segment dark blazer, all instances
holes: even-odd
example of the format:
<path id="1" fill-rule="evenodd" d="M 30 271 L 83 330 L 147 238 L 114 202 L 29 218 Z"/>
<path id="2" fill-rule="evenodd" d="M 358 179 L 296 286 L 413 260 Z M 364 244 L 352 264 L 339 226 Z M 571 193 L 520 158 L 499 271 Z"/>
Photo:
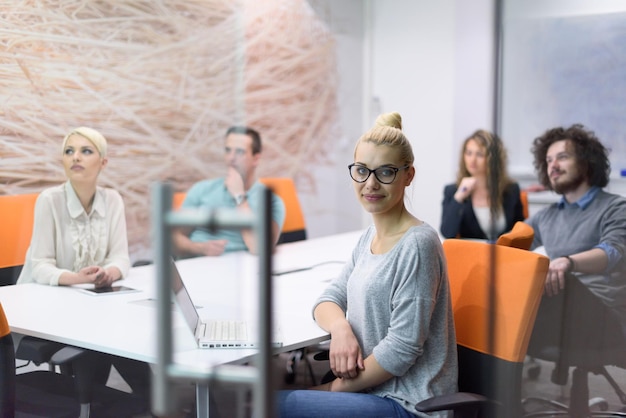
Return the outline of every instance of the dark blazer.
<path id="1" fill-rule="evenodd" d="M 459 204 L 454 198 L 457 188 L 457 184 L 450 184 L 445 186 L 444 193 L 442 216 L 440 228 L 441 234 L 446 238 L 463 238 L 486 239 L 488 238 L 480 226 L 473 210 L 471 199 L 467 199 Z M 504 191 L 503 200 L 503 210 L 506 221 L 506 225 L 504 231 L 498 231 L 498 235 L 509 231 L 517 221 L 524 221 L 523 208 L 520 196 L 520 189 L 518 183 L 510 183 Z"/>

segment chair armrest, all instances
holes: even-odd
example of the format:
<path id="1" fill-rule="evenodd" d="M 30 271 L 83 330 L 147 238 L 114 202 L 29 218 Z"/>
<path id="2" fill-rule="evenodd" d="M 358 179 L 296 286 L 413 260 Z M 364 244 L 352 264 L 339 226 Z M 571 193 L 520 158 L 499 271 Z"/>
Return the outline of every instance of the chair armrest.
<path id="1" fill-rule="evenodd" d="M 19 342 L 17 347 L 16 354 L 17 359 L 32 361 L 37 365 L 50 362 L 50 359 L 54 353 L 66 346 L 63 344 L 25 335 Z"/>
<path id="2" fill-rule="evenodd" d="M 329 359 L 329 350 L 325 349 L 323 349 L 323 350 L 313 355 L 314 360 L 319 361 L 328 361 Z"/>
<path id="3" fill-rule="evenodd" d="M 70 362 L 74 360 L 85 353 L 85 350 L 80 348 L 69 346 L 65 346 L 58 351 L 53 354 L 50 359 L 50 363 L 57 365 L 62 365 Z"/>
<path id="4" fill-rule="evenodd" d="M 430 412 L 446 410 L 451 410 L 455 411 L 462 410 L 478 411 L 484 406 L 490 402 L 487 397 L 477 394 L 466 392 L 459 392 L 457 393 L 437 396 L 421 401 L 416 405 L 416 409 L 421 412 Z"/>

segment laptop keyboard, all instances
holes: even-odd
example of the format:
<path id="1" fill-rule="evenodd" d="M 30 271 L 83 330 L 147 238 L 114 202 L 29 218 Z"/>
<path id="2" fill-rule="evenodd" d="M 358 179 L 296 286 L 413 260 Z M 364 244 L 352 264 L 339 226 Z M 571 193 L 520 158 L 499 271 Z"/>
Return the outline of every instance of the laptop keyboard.
<path id="1" fill-rule="evenodd" d="M 240 341 L 247 340 L 247 329 L 245 321 L 229 320 L 224 320 L 222 321 L 211 321 L 208 325 L 208 329 L 206 335 L 207 338 L 211 340 L 222 341 Z"/>

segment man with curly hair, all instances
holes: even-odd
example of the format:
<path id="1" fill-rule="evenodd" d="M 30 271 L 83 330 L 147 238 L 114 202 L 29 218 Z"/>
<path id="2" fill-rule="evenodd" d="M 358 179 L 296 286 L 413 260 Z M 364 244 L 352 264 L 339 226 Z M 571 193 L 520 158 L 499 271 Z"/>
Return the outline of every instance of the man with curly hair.
<path id="1" fill-rule="evenodd" d="M 593 132 L 576 123 L 568 128 L 558 127 L 547 131 L 533 142 L 534 165 L 541 184 L 561 196 L 561 200 L 538 212 L 526 221 L 536 230 L 532 249 L 542 246 L 551 261 L 545 283 L 545 293 L 540 306 L 529 349 L 530 354 L 546 345 L 559 346 L 565 348 L 582 348 L 584 352 L 619 345 L 623 346 L 626 333 L 626 198 L 602 190 L 609 183 L 610 165 L 607 150 Z"/>

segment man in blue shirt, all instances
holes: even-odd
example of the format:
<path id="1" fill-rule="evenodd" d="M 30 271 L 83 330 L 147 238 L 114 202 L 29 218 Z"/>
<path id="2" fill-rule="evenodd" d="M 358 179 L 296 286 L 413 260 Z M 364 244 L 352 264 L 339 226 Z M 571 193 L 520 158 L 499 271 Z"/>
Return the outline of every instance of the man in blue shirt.
<path id="1" fill-rule="evenodd" d="M 258 212 L 263 185 L 257 180 L 255 172 L 261 158 L 261 138 L 257 131 L 248 127 L 234 126 L 227 130 L 225 140 L 225 162 L 228 168 L 225 177 L 201 181 L 193 185 L 187 193 L 181 208 L 198 208 L 210 210 L 218 208 L 236 208 L 242 212 Z M 257 241 L 253 229 L 211 231 L 207 228 L 179 228 L 172 233 L 175 250 L 179 256 L 217 256 L 229 251 L 249 250 L 252 254 L 257 254 Z M 285 217 L 285 206 L 280 197 L 272 194 L 272 238 L 275 245 L 278 240 Z"/>
<path id="2" fill-rule="evenodd" d="M 561 195 L 561 200 L 538 212 L 526 221 L 536 230 L 532 249 L 542 246 L 551 261 L 545 284 L 545 293 L 540 306 L 529 348 L 529 354 L 545 345 L 582 348 L 584 352 L 623 343 L 626 329 L 626 198 L 602 190 L 609 182 L 610 165 L 607 150 L 593 133 L 581 125 L 574 125 L 568 128 L 553 128 L 533 142 L 534 163 L 541 184 Z"/>

